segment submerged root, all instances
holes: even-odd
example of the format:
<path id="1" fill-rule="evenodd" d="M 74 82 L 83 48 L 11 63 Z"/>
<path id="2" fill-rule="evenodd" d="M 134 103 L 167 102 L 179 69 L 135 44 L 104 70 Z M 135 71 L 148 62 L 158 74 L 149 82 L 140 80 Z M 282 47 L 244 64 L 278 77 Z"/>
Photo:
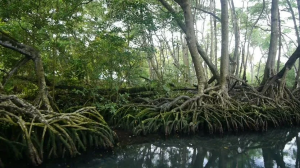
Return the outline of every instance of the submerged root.
<path id="1" fill-rule="evenodd" d="M 34 106 L 15 96 L 0 95 L 0 122 L 1 128 L 0 141 L 7 145 L 0 147 L 5 149 L 6 152 L 16 155 L 18 158 L 23 156 L 26 150 L 29 158 L 34 165 L 40 165 L 43 161 L 45 156 L 49 158 L 56 157 L 62 157 L 66 155 L 73 157 L 79 154 L 79 151 L 84 151 L 89 147 L 113 147 L 114 140 L 116 135 L 108 126 L 101 115 L 99 113 L 94 107 L 86 107 L 71 113 L 58 113 L 46 110 L 39 110 Z"/>

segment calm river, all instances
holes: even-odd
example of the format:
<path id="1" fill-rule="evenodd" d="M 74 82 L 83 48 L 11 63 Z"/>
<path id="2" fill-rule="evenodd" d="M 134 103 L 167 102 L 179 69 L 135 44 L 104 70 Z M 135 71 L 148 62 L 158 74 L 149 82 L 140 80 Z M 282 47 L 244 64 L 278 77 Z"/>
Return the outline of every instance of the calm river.
<path id="1" fill-rule="evenodd" d="M 116 149 L 113 154 L 108 154 L 104 156 L 95 154 L 91 157 L 85 156 L 67 164 L 43 165 L 48 168 L 61 167 L 84 168 L 170 168 L 201 168 L 205 167 L 210 168 L 218 167 L 239 168 L 239 167 L 244 168 L 248 167 L 251 168 L 262 167 L 269 168 L 278 167 L 282 168 L 287 167 L 299 167 L 300 151 L 300 129 L 292 128 L 294 129 L 274 130 L 263 133 L 257 133 L 238 135 L 233 135 L 215 138 L 209 137 L 199 137 L 195 136 L 188 138 L 174 138 L 167 140 L 160 140 L 150 143 L 131 145 L 124 148 Z"/>

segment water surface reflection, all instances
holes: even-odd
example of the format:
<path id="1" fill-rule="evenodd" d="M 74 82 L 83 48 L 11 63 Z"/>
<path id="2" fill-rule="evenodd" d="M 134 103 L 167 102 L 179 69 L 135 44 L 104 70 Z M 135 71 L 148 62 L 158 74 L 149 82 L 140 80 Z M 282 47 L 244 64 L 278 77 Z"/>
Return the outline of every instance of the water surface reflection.
<path id="1" fill-rule="evenodd" d="M 152 167 L 163 168 L 172 168 L 176 167 L 181 168 L 212 168 L 217 167 L 226 168 L 239 167 L 248 168 L 262 167 L 269 168 L 278 167 L 282 168 L 287 167 L 299 167 L 300 151 L 298 151 L 300 143 L 299 135 L 299 129 L 291 129 L 287 130 L 279 130 L 269 131 L 266 133 L 247 135 L 233 136 L 229 136 L 221 138 L 196 137 L 181 139 L 160 140 L 156 142 L 129 146 L 124 149 L 120 149 L 115 152 L 115 154 L 104 158 L 91 158 L 87 163 L 81 164 L 77 164 L 76 167 L 81 168 L 100 168 L 115 168 L 119 167 L 126 168 L 148 168 Z"/>

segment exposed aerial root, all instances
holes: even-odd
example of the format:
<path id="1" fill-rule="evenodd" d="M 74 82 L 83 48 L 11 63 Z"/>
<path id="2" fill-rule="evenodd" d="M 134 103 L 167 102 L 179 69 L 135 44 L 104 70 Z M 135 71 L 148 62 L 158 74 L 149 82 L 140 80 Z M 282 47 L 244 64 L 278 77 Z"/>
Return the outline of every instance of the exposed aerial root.
<path id="1" fill-rule="evenodd" d="M 16 156 L 13 157 L 19 158 L 23 156 L 27 150 L 29 158 L 34 165 L 40 165 L 43 161 L 45 157 L 49 158 L 67 155 L 72 157 L 78 155 L 82 151 L 86 150 L 86 148 L 95 146 L 98 147 L 113 147 L 114 140 L 116 135 L 108 126 L 101 115 L 99 113 L 94 107 L 86 107 L 71 113 L 58 113 L 46 110 L 39 110 L 34 106 L 27 102 L 15 96 L 10 95 L 10 96 L 0 94 L 0 126 L 1 131 L 0 138 L 1 144 L 7 144 L 0 147 L 6 151 L 14 151 L 10 153 Z"/>
<path id="2" fill-rule="evenodd" d="M 35 99 L 33 104 L 35 104 L 33 105 L 39 109 L 46 109 L 48 111 L 53 111 L 53 109 L 50 103 L 48 96 L 49 96 L 48 93 L 40 92 Z"/>
<path id="3" fill-rule="evenodd" d="M 299 108 L 298 100 L 296 100 L 288 90 L 285 91 L 284 98 L 273 98 L 263 95 L 256 91 L 254 93 L 252 87 L 250 88 L 246 86 L 235 92 L 234 96 L 230 97 L 228 94 L 221 90 L 212 89 L 207 93 L 191 97 L 183 95 L 172 99 L 162 98 L 150 101 L 151 100 L 144 101 L 143 103 L 127 105 L 118 110 L 114 117 L 115 121 L 126 128 L 133 129 L 135 134 L 146 134 L 161 131 L 166 135 L 177 132 L 186 133 L 194 133 L 201 130 L 211 132 L 209 133 L 218 132 L 222 133 L 226 131 L 260 130 L 264 131 L 268 129 L 269 125 L 276 127 L 285 124 L 291 125 L 300 121 L 300 114 L 298 114 Z"/>

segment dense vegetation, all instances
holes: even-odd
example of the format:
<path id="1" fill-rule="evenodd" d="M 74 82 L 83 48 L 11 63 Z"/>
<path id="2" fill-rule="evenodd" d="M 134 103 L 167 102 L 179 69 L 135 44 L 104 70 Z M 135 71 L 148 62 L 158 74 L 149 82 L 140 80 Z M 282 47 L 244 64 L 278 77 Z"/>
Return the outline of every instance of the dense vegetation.
<path id="1" fill-rule="evenodd" d="M 300 90 L 300 60 L 300 37 L 299 33 L 300 17 L 300 1 L 280 0 L 252 0 L 243 2 L 231 0 L 156 0 L 39 0 L 35 1 L 1 0 L 0 6 L 0 152 L 8 155 L 0 157 L 9 160 L 27 158 L 35 165 L 40 165 L 47 158 L 75 156 L 90 147 L 112 148 L 118 137 L 112 129 L 121 127 L 137 134 L 162 133 L 166 135 L 174 133 L 196 133 L 200 131 L 211 133 L 222 133 L 226 131 L 266 130 L 270 127 L 299 124 L 300 120 L 299 106 Z M 4 165 L 0 158 L 0 167 Z"/>

